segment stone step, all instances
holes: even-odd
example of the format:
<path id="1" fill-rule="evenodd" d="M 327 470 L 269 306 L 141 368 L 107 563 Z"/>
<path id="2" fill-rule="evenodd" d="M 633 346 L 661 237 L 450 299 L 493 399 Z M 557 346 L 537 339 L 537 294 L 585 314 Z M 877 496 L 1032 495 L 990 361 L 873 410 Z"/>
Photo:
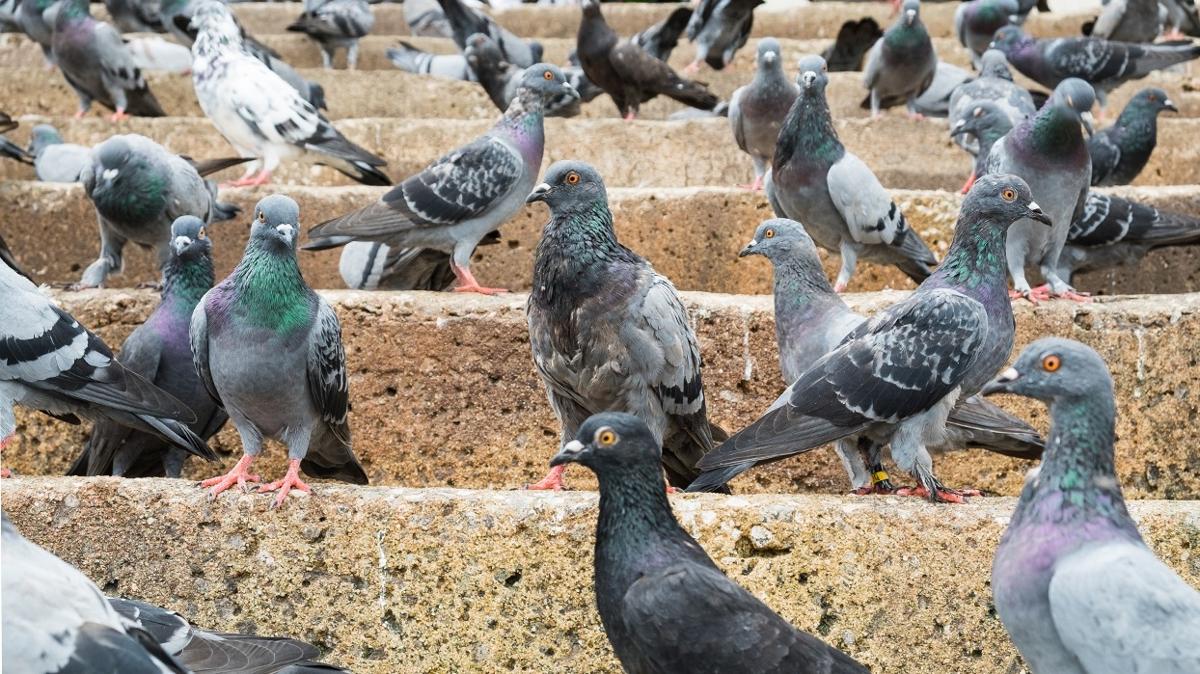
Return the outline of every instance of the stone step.
<path id="1" fill-rule="evenodd" d="M 770 294 L 771 282 L 767 262 L 759 258 L 737 259 L 737 254 L 762 220 L 773 216 L 763 195 L 736 188 L 614 188 L 609 192 L 620 240 L 647 257 L 681 289 L 736 294 Z M 18 181 L 0 183 L 0 202 L 9 204 L 15 216 L 1 230 L 20 261 L 45 282 L 58 284 L 78 282 L 81 271 L 99 252 L 92 207 L 79 186 Z M 1200 246 L 1154 250 L 1138 266 L 1081 274 L 1075 278 L 1078 288 L 1101 294 L 1172 293 L 1200 291 Z M 529 205 L 502 228 L 502 244 L 479 247 L 473 265 L 477 275 L 490 284 L 522 291 L 529 290 L 533 253 L 548 215 L 544 205 Z M 956 192 L 894 190 L 894 195 L 910 223 L 940 257 L 948 246 L 962 199 Z M 305 228 L 377 200 L 387 188 L 349 187 L 292 187 L 281 190 L 299 202 Z M 1159 208 L 1200 216 L 1200 187 L 1144 187 L 1109 190 Z M 213 226 L 217 272 L 226 275 L 238 262 L 246 242 L 248 215 Z M 310 284 L 321 289 L 345 287 L 337 268 L 340 251 L 300 254 L 301 265 Z M 129 287 L 158 280 L 157 262 L 147 251 L 131 246 L 126 252 L 125 272 L 111 278 L 111 287 Z M 860 262 L 850 288 L 855 291 L 913 287 L 897 269 Z M 246 214 L 269 191 L 241 188 L 222 191 L 223 199 L 240 206 Z M 839 258 L 823 253 L 829 278 L 836 276 Z M 45 241 L 57 242 L 51 249 Z"/>
<path id="2" fill-rule="evenodd" d="M 375 485 L 513 489 L 540 478 L 559 444 L 559 430 L 530 359 L 523 294 L 491 298 L 439 293 L 378 293 L 323 291 L 340 316 L 347 354 L 355 447 Z M 1195 389 L 1200 373 L 1195 346 L 1200 340 L 1200 294 L 1102 298 L 1091 305 L 1057 301 L 1034 307 L 1022 302 L 1016 306 L 1017 350 L 1038 337 L 1056 335 L 1081 340 L 1101 352 L 1113 373 L 1118 404 L 1116 464 L 1128 498 L 1200 499 L 1200 462 L 1196 462 L 1194 438 L 1200 435 L 1200 414 Z M 756 418 L 781 391 L 770 297 L 683 293 L 705 360 L 704 377 L 712 420 L 730 430 L 738 430 Z M 19 410 L 17 438 L 4 452 L 5 464 L 23 475 L 61 474 L 78 450 L 88 429 L 59 422 L 40 414 Z M 845 492 L 845 474 L 833 452 L 823 449 L 748 472 L 733 483 L 738 493 Z M 116 348 L 157 303 L 151 291 L 88 291 L 56 294 L 64 308 Z M 972 450 L 935 459 L 937 473 L 948 485 L 973 486 L 998 494 L 1017 495 L 1029 463 Z M 1004 398 L 998 402 L 1040 428 L 1045 426 L 1045 407 L 1026 399 Z M 853 307 L 869 312 L 905 297 L 899 292 L 847 296 Z M 227 470 L 241 453 L 235 431 L 226 427 L 215 442 Z M 264 454 L 263 469 L 270 474 L 282 470 L 285 454 L 274 444 Z M 196 478 L 215 474 L 219 466 L 190 462 L 186 475 Z M 578 489 L 595 484 L 585 470 L 569 470 L 568 481 Z"/>
<path id="3" fill-rule="evenodd" d="M 268 511 L 266 496 L 225 494 L 211 504 L 194 484 L 161 480 L 13 479 L 2 482 L 5 511 L 26 536 L 78 567 L 107 592 L 167 606 L 208 629 L 291 635 L 318 644 L 330 661 L 363 674 L 488 671 L 619 673 L 619 667 L 599 623 L 592 585 L 596 495 L 318 486 L 313 497 L 292 499 L 281 511 Z M 876 672 L 934 671 L 1004 674 L 1022 671 L 1021 662 L 995 613 L 988 579 L 995 548 L 1014 507 L 1014 498 L 985 499 L 966 506 L 932 506 L 914 499 L 792 496 L 720 497 L 672 496 L 674 513 L 727 574 L 797 626 L 844 650 Z M 1152 550 L 1194 587 L 1200 584 L 1195 548 L 1200 522 L 1196 502 L 1132 501 L 1129 508 Z"/>

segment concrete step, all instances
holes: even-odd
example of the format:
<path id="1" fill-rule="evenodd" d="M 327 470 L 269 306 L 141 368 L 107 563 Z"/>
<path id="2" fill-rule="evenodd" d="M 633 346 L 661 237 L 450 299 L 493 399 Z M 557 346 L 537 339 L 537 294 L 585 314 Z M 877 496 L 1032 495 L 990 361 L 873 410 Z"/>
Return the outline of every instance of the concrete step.
<path id="1" fill-rule="evenodd" d="M 491 298 L 438 293 L 322 292 L 336 308 L 341 320 L 349 370 L 355 447 L 374 484 L 512 489 L 540 478 L 558 445 L 559 429 L 530 360 L 523 294 Z M 1113 374 L 1118 405 L 1116 464 L 1128 498 L 1200 499 L 1200 462 L 1196 462 L 1194 438 L 1200 435 L 1200 408 L 1194 388 L 1200 377 L 1195 345 L 1200 342 L 1200 294 L 1104 298 L 1085 306 L 1061 300 L 1037 306 L 1016 305 L 1017 351 L 1037 337 L 1056 335 L 1083 341 L 1102 353 Z M 687 293 L 682 293 L 701 344 L 710 415 L 717 424 L 734 431 L 754 420 L 783 389 L 778 370 L 770 297 Z M 17 438 L 4 452 L 5 465 L 24 475 L 61 474 L 81 446 L 87 430 L 20 409 Z M 64 308 L 116 348 L 158 301 L 151 291 L 89 291 L 56 294 Z M 832 451 L 820 450 L 747 473 L 733 483 L 738 492 L 845 492 L 844 471 Z M 948 485 L 973 486 L 1004 495 L 1017 495 L 1029 464 L 973 450 L 935 459 L 937 473 Z M 1005 398 L 1000 404 L 1044 428 L 1045 407 L 1025 399 Z M 853 306 L 868 312 L 903 298 L 903 292 L 847 296 Z M 240 443 L 230 427 L 215 442 L 227 470 L 240 454 Z M 264 453 L 264 471 L 282 471 L 285 454 L 274 445 Z M 213 475 L 220 467 L 190 462 L 186 475 L 195 478 Z M 585 470 L 569 470 L 568 481 L 578 489 L 594 484 Z"/>
<path id="2" fill-rule="evenodd" d="M 736 255 L 762 220 L 772 216 L 764 196 L 735 188 L 613 188 L 609 194 L 621 240 L 648 258 L 681 289 L 736 294 L 770 294 L 771 278 L 766 261 L 759 258 L 738 259 Z M 79 186 L 17 181 L 0 184 L 0 200 L 18 214 L 0 229 L 19 259 L 46 283 L 73 283 L 98 252 L 93 208 Z M 1107 294 L 1200 292 L 1200 246 L 1155 250 L 1135 267 L 1077 275 L 1076 284 L 1085 291 Z M 478 277 L 490 284 L 525 291 L 529 290 L 533 253 L 548 215 L 544 205 L 529 205 L 502 228 L 503 243 L 479 248 L 473 264 Z M 947 249 L 962 200 L 958 193 L 897 190 L 892 192 L 914 228 L 939 256 Z M 282 190 L 299 202 L 305 227 L 354 210 L 379 198 L 387 188 L 349 187 L 295 187 Z M 1145 187 L 1110 190 L 1156 207 L 1200 216 L 1200 187 Z M 227 274 L 239 260 L 246 242 L 248 215 L 212 227 L 218 274 Z M 301 254 L 300 260 L 309 283 L 318 288 L 345 287 L 337 268 L 340 251 Z M 912 287 L 911 282 L 896 269 L 864 262 L 859 265 L 850 288 L 854 291 Z M 111 278 L 111 287 L 129 287 L 158 280 L 157 263 L 150 253 L 132 246 L 126 252 L 126 272 Z M 241 188 L 222 191 L 223 199 L 241 206 L 245 214 L 269 191 Z M 824 254 L 828 277 L 836 276 L 838 257 Z M 53 249 L 44 242 L 55 241 Z"/>
<path id="3" fill-rule="evenodd" d="M 280 511 L 267 511 L 267 496 L 225 494 L 211 504 L 196 486 L 175 481 L 16 479 L 2 482 L 5 511 L 26 536 L 79 567 L 105 591 L 168 606 L 208 629 L 294 635 L 328 650 L 327 659 L 362 674 L 487 671 L 619 673 L 620 669 L 597 618 L 592 582 L 596 495 L 317 486 L 314 497 L 293 499 Z M 987 499 L 965 506 L 932 506 L 914 499 L 786 496 L 676 496 L 671 499 L 676 515 L 724 571 L 795 625 L 844 650 L 877 672 L 935 671 L 1004 674 L 1022 671 L 1020 660 L 995 613 L 988 581 L 993 553 L 1014 506 L 1013 498 Z M 1194 587 L 1200 584 L 1195 549 L 1200 519 L 1195 502 L 1132 501 L 1129 508 L 1152 550 Z"/>

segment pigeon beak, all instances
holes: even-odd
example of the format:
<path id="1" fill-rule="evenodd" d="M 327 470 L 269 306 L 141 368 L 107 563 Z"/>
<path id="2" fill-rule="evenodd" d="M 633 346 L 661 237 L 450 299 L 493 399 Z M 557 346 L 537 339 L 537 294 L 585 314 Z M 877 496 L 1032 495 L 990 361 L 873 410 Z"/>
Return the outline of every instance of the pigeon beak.
<path id="1" fill-rule="evenodd" d="M 115 168 L 109 168 L 101 172 L 101 178 L 107 182 L 111 182 L 119 174 L 119 170 Z"/>
<path id="2" fill-rule="evenodd" d="M 584 456 L 589 453 L 589 448 L 577 440 L 572 440 L 562 447 L 562 449 L 551 459 L 550 464 L 551 467 L 577 462 Z"/>
<path id="3" fill-rule="evenodd" d="M 812 71 L 807 71 L 802 73 L 800 77 L 802 83 L 805 88 L 810 88 L 815 82 L 817 78 L 817 74 Z"/>
<path id="4" fill-rule="evenodd" d="M 580 100 L 581 96 L 579 92 L 568 82 L 563 82 L 561 85 L 561 91 L 562 93 L 570 96 L 576 100 Z"/>
<path id="5" fill-rule="evenodd" d="M 551 189 L 551 186 L 547 183 L 541 183 L 535 187 L 533 191 L 529 194 L 526 200 L 526 203 L 531 203 L 539 201 L 545 201 L 545 197 Z"/>
<path id="6" fill-rule="evenodd" d="M 967 120 L 957 120 L 950 130 L 950 136 L 954 137 L 968 132 L 967 125 Z"/>
<path id="7" fill-rule="evenodd" d="M 772 51 L 767 51 L 763 56 L 764 61 L 769 64 L 770 63 L 774 63 L 778 57 L 776 53 Z"/>
<path id="8" fill-rule="evenodd" d="M 296 229 L 292 224 L 281 224 L 276 226 L 276 230 L 284 240 L 290 244 L 294 240 Z"/>
<path id="9" fill-rule="evenodd" d="M 1163 100 L 1163 108 L 1170 111 L 1178 113 L 1179 111 L 1175 104 L 1169 99 Z"/>
<path id="10" fill-rule="evenodd" d="M 1052 226 L 1052 221 L 1043 211 L 1039 205 L 1035 202 L 1031 201 L 1028 206 L 1029 218 L 1042 223 L 1048 226 Z"/>
<path id="11" fill-rule="evenodd" d="M 1089 136 L 1089 137 L 1094 136 L 1093 116 L 1092 116 L 1091 112 L 1085 112 L 1080 115 L 1081 123 Z"/>
<path id="12" fill-rule="evenodd" d="M 172 242 L 172 247 L 177 255 L 184 253 L 183 252 L 194 241 L 189 237 L 181 235 L 175 237 Z"/>
<path id="13" fill-rule="evenodd" d="M 911 26 L 916 17 L 916 11 L 910 9 L 905 12 L 905 24 Z"/>
<path id="14" fill-rule="evenodd" d="M 1011 24 L 1016 25 L 1020 25 L 1020 16 L 1016 14 L 1011 14 L 1013 15 L 1008 15 L 1008 19 Z"/>
<path id="15" fill-rule="evenodd" d="M 1011 385 L 1019 379 L 1020 374 L 1015 368 L 1011 367 L 1005 370 L 998 375 L 990 382 L 983 387 L 982 392 L 985 396 L 999 393 L 1011 392 Z"/>
<path id="16" fill-rule="evenodd" d="M 750 255 L 757 254 L 756 247 L 758 243 L 756 239 L 753 239 L 743 247 L 739 253 L 738 257 L 745 257 Z"/>

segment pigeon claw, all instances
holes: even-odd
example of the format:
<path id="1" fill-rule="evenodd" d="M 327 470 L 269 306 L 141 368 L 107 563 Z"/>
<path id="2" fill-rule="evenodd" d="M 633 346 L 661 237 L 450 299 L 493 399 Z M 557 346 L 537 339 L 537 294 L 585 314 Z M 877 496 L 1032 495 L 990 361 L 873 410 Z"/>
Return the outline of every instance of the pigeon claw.
<path id="1" fill-rule="evenodd" d="M 130 118 L 130 115 L 122 108 L 118 108 L 110 117 L 110 121 L 115 123 L 116 122 L 122 121 Z"/>
<path id="2" fill-rule="evenodd" d="M 1094 301 L 1092 297 L 1087 293 L 1080 292 L 1071 289 L 1054 297 L 1082 303 L 1089 303 Z"/>
<path id="3" fill-rule="evenodd" d="M 545 477 L 538 482 L 524 486 L 526 490 L 538 490 L 563 491 L 566 487 L 563 477 L 566 468 L 566 464 L 552 467 Z"/>
<path id="4" fill-rule="evenodd" d="M 209 499 L 213 500 L 221 493 L 236 485 L 244 492 L 248 482 L 256 483 L 261 480 L 260 476 L 249 472 L 250 465 L 254 461 L 254 457 L 247 454 L 243 456 L 228 474 L 207 479 L 201 482 L 200 486 L 204 488 L 212 487 L 209 492 Z"/>
<path id="5" fill-rule="evenodd" d="M 481 286 L 467 267 L 460 267 L 452 263 L 451 268 L 458 280 L 458 285 L 453 288 L 453 292 L 473 292 L 486 295 L 495 295 L 508 292 L 508 290 L 503 288 L 491 288 Z"/>
<path id="6" fill-rule="evenodd" d="M 950 503 L 963 504 L 967 503 L 966 497 L 983 495 L 978 490 L 968 489 L 963 490 L 939 487 L 931 494 L 929 490 L 922 486 L 898 488 L 894 493 L 899 496 L 914 496 L 928 499 L 932 502 L 939 503 Z"/>
<path id="7" fill-rule="evenodd" d="M 279 492 L 271 507 L 278 508 L 283 504 L 292 489 L 306 493 L 311 493 L 311 488 L 299 477 L 300 459 L 290 459 L 285 476 L 281 479 L 259 487 L 258 493 L 264 493 L 274 491 Z"/>
<path id="8" fill-rule="evenodd" d="M 698 73 L 700 69 L 700 65 L 701 61 L 697 59 L 689 63 L 685 68 L 685 72 L 691 75 Z"/>
<path id="9" fill-rule="evenodd" d="M 0 468 L 0 479 L 7 479 L 12 477 L 12 472 L 7 468 Z"/>

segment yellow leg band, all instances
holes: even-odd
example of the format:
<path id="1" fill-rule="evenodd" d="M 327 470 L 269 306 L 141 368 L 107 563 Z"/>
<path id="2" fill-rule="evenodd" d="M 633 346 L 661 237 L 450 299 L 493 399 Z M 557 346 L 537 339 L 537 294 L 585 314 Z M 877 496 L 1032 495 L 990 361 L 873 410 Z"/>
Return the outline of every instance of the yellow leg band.
<path id="1" fill-rule="evenodd" d="M 889 479 L 889 474 L 885 471 L 880 471 L 872 474 L 872 478 L 873 484 L 876 484 L 885 481 Z"/>

